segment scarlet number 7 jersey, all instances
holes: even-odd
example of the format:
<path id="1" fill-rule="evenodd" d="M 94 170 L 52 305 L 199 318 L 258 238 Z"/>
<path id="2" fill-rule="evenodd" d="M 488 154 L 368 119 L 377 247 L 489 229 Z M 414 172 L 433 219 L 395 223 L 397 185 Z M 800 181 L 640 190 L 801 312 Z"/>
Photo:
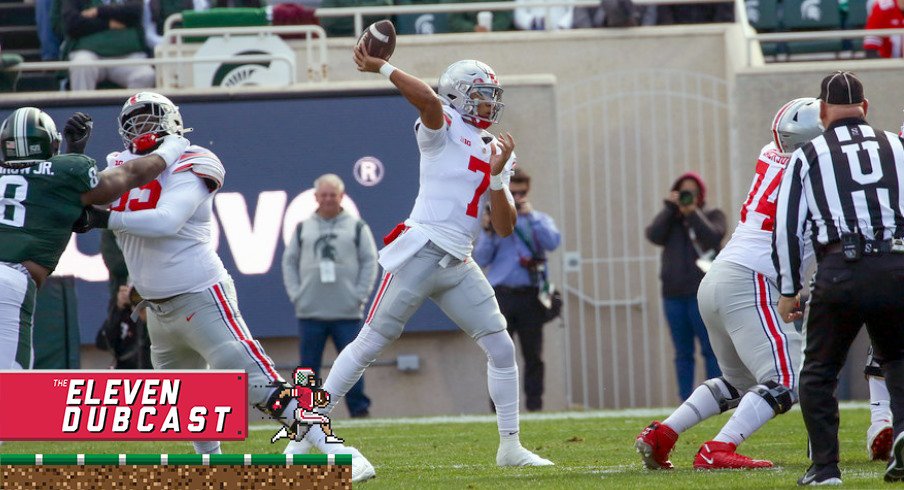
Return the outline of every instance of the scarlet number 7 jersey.
<path id="1" fill-rule="evenodd" d="M 419 121 L 414 125 L 421 154 L 420 165 L 420 189 L 407 225 L 420 230 L 432 241 L 449 253 L 460 259 L 469 256 L 479 229 L 480 218 L 488 202 L 491 167 L 490 160 L 495 148 L 496 140 L 489 132 L 483 131 L 465 122 L 454 109 L 444 105 L 445 125 L 439 130 L 429 130 Z M 515 160 L 514 153 L 501 173 L 507 188 Z"/>

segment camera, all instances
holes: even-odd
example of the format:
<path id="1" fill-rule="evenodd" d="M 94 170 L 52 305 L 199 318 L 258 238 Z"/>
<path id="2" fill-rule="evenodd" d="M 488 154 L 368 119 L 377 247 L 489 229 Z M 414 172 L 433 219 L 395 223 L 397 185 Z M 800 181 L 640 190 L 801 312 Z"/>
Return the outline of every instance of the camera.
<path id="1" fill-rule="evenodd" d="M 678 200 L 681 205 L 686 206 L 692 204 L 695 200 L 695 196 L 693 192 L 687 190 L 683 190 L 679 192 L 679 196 Z"/>

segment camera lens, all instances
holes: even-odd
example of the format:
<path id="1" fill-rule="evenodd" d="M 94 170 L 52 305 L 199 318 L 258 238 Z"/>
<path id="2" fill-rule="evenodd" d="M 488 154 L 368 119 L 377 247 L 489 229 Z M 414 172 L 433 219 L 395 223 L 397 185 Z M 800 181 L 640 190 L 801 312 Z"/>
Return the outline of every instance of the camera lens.
<path id="1" fill-rule="evenodd" d="M 693 203 L 695 198 L 693 192 L 685 190 L 679 191 L 679 203 L 683 205 L 688 205 Z"/>

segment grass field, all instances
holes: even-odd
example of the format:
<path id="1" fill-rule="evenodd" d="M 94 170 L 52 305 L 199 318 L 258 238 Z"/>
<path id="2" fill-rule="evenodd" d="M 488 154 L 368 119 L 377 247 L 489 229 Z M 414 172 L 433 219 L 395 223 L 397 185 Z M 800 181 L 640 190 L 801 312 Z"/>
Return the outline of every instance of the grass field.
<path id="1" fill-rule="evenodd" d="M 758 458 L 768 458 L 777 464 L 776 468 L 756 471 L 694 471 L 691 464 L 699 445 L 715 435 L 728 416 L 715 417 L 683 434 L 671 456 L 677 470 L 668 472 L 644 470 L 633 448 L 633 439 L 650 420 L 663 417 L 666 410 L 645 410 L 526 415 L 522 417 L 522 441 L 525 446 L 554 461 L 557 466 L 542 468 L 497 468 L 494 463 L 497 440 L 494 419 L 489 416 L 476 416 L 421 419 L 379 419 L 336 422 L 337 433 L 362 451 L 377 468 L 377 478 L 359 486 L 368 489 L 493 488 L 617 488 L 621 489 L 672 488 L 791 488 L 807 468 L 805 431 L 800 411 L 795 410 L 772 421 L 744 444 L 739 452 Z M 842 473 L 845 487 L 872 488 L 882 487 L 883 463 L 868 461 L 865 452 L 865 432 L 870 421 L 865 403 L 844 405 L 841 416 Z M 63 443 L 7 442 L 0 447 L 2 453 L 176 453 L 193 451 L 189 443 Z M 253 426 L 250 439 L 244 442 L 224 443 L 223 450 L 230 453 L 278 453 L 285 444 L 269 445 L 274 426 Z"/>

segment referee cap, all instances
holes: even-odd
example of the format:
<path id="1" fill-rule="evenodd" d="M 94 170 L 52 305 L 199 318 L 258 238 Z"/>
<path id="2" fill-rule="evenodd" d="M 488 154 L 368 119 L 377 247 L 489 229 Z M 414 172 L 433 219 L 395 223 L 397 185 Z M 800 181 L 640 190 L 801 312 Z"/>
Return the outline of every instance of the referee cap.
<path id="1" fill-rule="evenodd" d="M 863 86 L 861 82 L 853 73 L 846 71 L 837 71 L 823 78 L 821 85 L 821 91 L 818 98 L 828 104 L 839 105 L 848 105 L 863 103 L 864 97 Z"/>

